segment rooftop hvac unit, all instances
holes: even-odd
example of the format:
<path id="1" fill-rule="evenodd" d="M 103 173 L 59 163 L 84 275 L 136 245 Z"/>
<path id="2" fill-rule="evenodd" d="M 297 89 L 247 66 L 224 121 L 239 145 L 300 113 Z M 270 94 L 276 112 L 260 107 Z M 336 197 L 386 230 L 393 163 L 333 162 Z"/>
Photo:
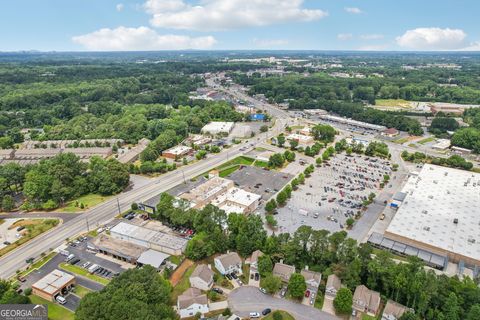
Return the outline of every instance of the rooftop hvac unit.
<path id="1" fill-rule="evenodd" d="M 426 210 L 422 210 L 423 215 L 424 214 L 427 214 L 429 212 Z"/>
<path id="2" fill-rule="evenodd" d="M 433 199 L 433 195 L 429 195 L 428 197 L 429 199 Z"/>
<path id="3" fill-rule="evenodd" d="M 473 244 L 474 242 L 475 244 L 476 240 L 472 238 L 470 238 L 469 237 L 468 242 Z"/>
<path id="4" fill-rule="evenodd" d="M 423 227 L 423 230 L 428 231 L 430 231 L 430 227 Z"/>
<path id="5" fill-rule="evenodd" d="M 454 218 L 453 222 L 454 224 L 458 224 L 458 218 Z"/>

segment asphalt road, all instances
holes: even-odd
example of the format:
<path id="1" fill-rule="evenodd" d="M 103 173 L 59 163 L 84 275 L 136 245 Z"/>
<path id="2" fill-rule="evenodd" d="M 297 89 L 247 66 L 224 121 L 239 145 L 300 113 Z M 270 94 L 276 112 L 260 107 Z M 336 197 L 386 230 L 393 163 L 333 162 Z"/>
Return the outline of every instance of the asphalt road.
<path id="1" fill-rule="evenodd" d="M 248 318 L 250 312 L 257 312 L 261 313 L 264 309 L 269 308 L 273 310 L 282 310 L 288 312 L 297 320 L 328 320 L 339 319 L 337 317 L 310 306 L 308 306 L 285 299 L 277 298 L 260 292 L 257 287 L 243 286 L 232 291 L 229 295 L 228 300 L 228 304 L 233 313 L 239 316 Z"/>

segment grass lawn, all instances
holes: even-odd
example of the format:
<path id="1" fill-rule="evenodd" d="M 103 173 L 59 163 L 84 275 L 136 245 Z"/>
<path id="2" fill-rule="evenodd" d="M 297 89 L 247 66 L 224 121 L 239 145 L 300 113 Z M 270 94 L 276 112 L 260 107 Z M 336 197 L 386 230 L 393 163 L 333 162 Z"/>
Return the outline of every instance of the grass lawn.
<path id="1" fill-rule="evenodd" d="M 364 320 L 376 320 L 376 318 L 372 316 L 365 314 L 363 314 L 361 319 Z"/>
<path id="2" fill-rule="evenodd" d="M 222 170 L 219 172 L 219 176 L 223 178 L 224 178 L 231 174 L 239 169 L 240 165 L 234 165 L 230 167 Z"/>
<path id="3" fill-rule="evenodd" d="M 409 141 L 409 138 L 408 137 L 404 137 L 393 141 L 394 143 L 401 144 L 405 143 Z"/>
<path id="4" fill-rule="evenodd" d="M 419 141 L 416 142 L 423 145 L 424 144 L 425 144 L 429 142 L 435 141 L 435 137 L 429 137 L 424 139 L 423 139 Z"/>
<path id="5" fill-rule="evenodd" d="M 57 254 L 56 252 L 52 252 L 50 253 L 41 259 L 32 264 L 32 265 L 22 272 L 17 275 L 23 276 L 25 276 L 27 275 L 33 271 L 40 268 L 45 264 Z"/>
<path id="6" fill-rule="evenodd" d="M 180 255 L 181 256 L 170 256 L 169 258 L 170 262 L 173 262 L 171 263 L 178 265 L 176 266 L 180 265 L 184 258 L 184 257 Z"/>
<path id="7" fill-rule="evenodd" d="M 82 298 L 87 294 L 93 291 L 91 291 L 91 290 L 79 285 L 77 285 L 76 284 L 74 293 L 81 298 Z"/>
<path id="8" fill-rule="evenodd" d="M 177 297 L 190 287 L 189 277 L 193 272 L 195 270 L 196 264 L 194 264 L 188 268 L 185 272 L 180 280 L 177 284 L 173 289 L 171 297 L 171 301 L 175 303 L 177 302 Z"/>
<path id="9" fill-rule="evenodd" d="M 43 233 L 58 225 L 59 219 L 28 219 L 24 220 L 20 220 L 14 223 L 10 228 L 15 228 L 19 226 L 25 226 L 24 236 L 19 239 L 13 243 L 1 249 L 0 250 L 0 256 L 2 256 L 25 243 Z"/>
<path id="10" fill-rule="evenodd" d="M 240 156 L 231 160 L 216 168 L 216 169 L 220 171 L 231 166 L 236 165 L 250 165 L 255 161 L 252 158 L 244 156 Z"/>
<path id="11" fill-rule="evenodd" d="M 324 298 L 324 294 L 320 292 L 317 292 L 317 295 L 315 300 L 314 307 L 321 310 L 323 308 Z"/>
<path id="12" fill-rule="evenodd" d="M 48 319 L 55 320 L 73 320 L 74 318 L 74 313 L 58 304 L 51 302 L 39 297 L 34 295 L 30 295 L 29 297 L 32 303 L 35 304 L 46 304 L 48 307 Z"/>
<path id="13" fill-rule="evenodd" d="M 295 318 L 288 313 L 284 311 L 279 310 L 271 313 L 267 316 L 262 319 L 265 320 L 272 320 L 274 319 L 273 314 L 276 313 L 280 313 L 282 317 L 281 319 L 284 320 L 295 320 Z"/>
<path id="14" fill-rule="evenodd" d="M 67 202 L 65 206 L 56 210 L 56 212 L 61 212 L 72 213 L 86 210 L 99 204 L 111 198 L 111 196 L 103 196 L 96 194 L 87 194 L 71 201 Z M 83 202 L 84 209 L 79 208 Z"/>
<path id="15" fill-rule="evenodd" d="M 256 147 L 255 150 L 261 152 L 265 151 L 268 149 L 261 147 Z"/>
<path id="16" fill-rule="evenodd" d="M 268 162 L 259 160 L 257 160 L 254 162 L 254 166 L 262 168 L 264 168 L 268 167 Z"/>
<path id="17" fill-rule="evenodd" d="M 411 143 L 407 146 L 414 148 L 417 148 L 417 145 L 413 143 Z"/>
<path id="18" fill-rule="evenodd" d="M 92 274 L 90 274 L 87 270 L 77 266 L 68 264 L 66 263 L 61 263 L 60 266 L 61 269 L 65 270 L 84 277 L 96 282 L 100 283 L 104 285 L 107 285 L 110 281 L 106 279 L 96 275 Z"/>

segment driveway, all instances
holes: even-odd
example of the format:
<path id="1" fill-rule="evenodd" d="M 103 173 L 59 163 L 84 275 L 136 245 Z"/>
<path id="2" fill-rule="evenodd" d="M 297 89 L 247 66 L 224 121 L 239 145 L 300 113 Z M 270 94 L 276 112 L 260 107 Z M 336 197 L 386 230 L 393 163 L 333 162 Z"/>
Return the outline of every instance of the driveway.
<path id="1" fill-rule="evenodd" d="M 66 303 L 62 306 L 72 311 L 74 311 L 78 308 L 81 298 L 73 294 L 69 294 L 64 298 L 66 299 Z"/>
<path id="2" fill-rule="evenodd" d="M 336 317 L 315 308 L 310 307 L 284 299 L 277 298 L 261 293 L 257 288 L 246 286 L 235 289 L 231 292 L 228 299 L 228 304 L 232 312 L 242 317 L 248 317 L 249 312 L 260 312 L 266 308 L 270 308 L 273 310 L 283 310 L 289 313 L 297 320 L 310 320 L 314 319 L 323 320 L 327 320 L 340 319 Z"/>

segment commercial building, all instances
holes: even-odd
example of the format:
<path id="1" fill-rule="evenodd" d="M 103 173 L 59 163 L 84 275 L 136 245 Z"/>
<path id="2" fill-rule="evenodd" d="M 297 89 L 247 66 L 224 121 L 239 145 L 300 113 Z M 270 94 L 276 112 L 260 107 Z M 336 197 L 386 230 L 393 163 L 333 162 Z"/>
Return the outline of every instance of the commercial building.
<path id="1" fill-rule="evenodd" d="M 287 141 L 291 140 L 295 140 L 296 141 L 301 145 L 306 145 L 311 144 L 315 141 L 314 140 L 312 136 L 300 134 L 293 133 L 289 135 L 286 138 Z"/>
<path id="2" fill-rule="evenodd" d="M 137 266 L 149 265 L 158 270 L 160 270 L 161 267 L 169 256 L 169 255 L 155 250 L 149 249 L 147 249 L 140 255 L 137 261 Z"/>
<path id="3" fill-rule="evenodd" d="M 214 263 L 217 270 L 223 275 L 228 274 L 234 272 L 241 274 L 242 274 L 242 261 L 239 255 L 235 252 L 230 252 L 225 254 L 224 254 L 214 258 Z"/>
<path id="4" fill-rule="evenodd" d="M 278 262 L 280 263 L 275 263 L 272 274 L 275 276 L 279 277 L 283 282 L 288 282 L 292 274 L 295 273 L 295 266 L 284 264 L 283 261 Z"/>
<path id="5" fill-rule="evenodd" d="M 200 264 L 195 269 L 191 275 L 190 274 L 189 280 L 191 287 L 206 291 L 210 290 L 213 286 L 214 282 L 213 275 L 214 277 L 214 272 L 211 270 L 210 265 Z"/>
<path id="6" fill-rule="evenodd" d="M 385 126 L 376 125 L 347 118 L 340 117 L 336 116 L 326 115 L 320 115 L 319 118 L 328 122 L 337 123 L 351 126 L 370 130 L 379 131 L 383 131 L 387 129 Z"/>
<path id="7" fill-rule="evenodd" d="M 86 148 L 70 148 L 64 149 L 63 148 L 62 153 L 72 153 L 79 157 L 81 159 L 89 159 L 94 156 L 98 156 L 102 158 L 106 158 L 112 155 L 112 148 L 110 147 L 94 147 L 88 148 L 84 147 Z"/>
<path id="8" fill-rule="evenodd" d="M 399 209 L 385 232 L 385 238 L 406 246 L 417 249 L 417 254 L 424 252 L 437 256 L 445 257 L 454 262 L 461 262 L 471 266 L 480 266 L 480 222 L 478 206 L 480 202 L 480 174 L 473 172 L 425 164 L 419 174 L 411 176 L 408 180 L 402 191 L 406 195 Z M 372 239 L 371 243 L 385 240 L 383 239 Z M 404 253 L 409 255 L 408 251 L 404 248 Z"/>
<path id="9" fill-rule="evenodd" d="M 234 126 L 234 122 L 210 122 L 210 123 L 204 126 L 201 130 L 202 133 L 207 134 L 213 135 L 222 134 L 229 134 L 232 130 Z"/>
<path id="10" fill-rule="evenodd" d="M 438 139 L 436 144 L 435 144 L 431 147 L 434 149 L 441 150 L 445 150 L 449 148 L 451 144 L 450 140 L 448 139 Z"/>
<path id="11" fill-rule="evenodd" d="M 353 309 L 371 316 L 376 316 L 379 310 L 380 306 L 381 299 L 380 297 L 380 293 L 369 289 L 365 285 L 361 285 L 356 287 L 353 297 Z"/>
<path id="12" fill-rule="evenodd" d="M 382 131 L 381 134 L 381 135 L 389 137 L 394 137 L 398 135 L 399 133 L 399 131 L 397 129 L 393 128 L 389 128 L 387 129 Z"/>
<path id="13" fill-rule="evenodd" d="M 386 305 L 383 311 L 381 320 L 399 320 L 404 313 L 408 311 L 413 311 L 412 309 L 402 305 L 392 300 L 388 300 Z"/>
<path id="14" fill-rule="evenodd" d="M 132 148 L 119 153 L 117 160 L 122 163 L 130 163 L 136 161 L 139 157 L 141 153 L 145 150 L 150 142 L 150 140 L 145 138 L 144 138 L 140 140 L 136 146 Z"/>
<path id="15" fill-rule="evenodd" d="M 188 240 L 162 232 L 130 224 L 124 222 L 120 222 L 110 230 L 111 237 L 115 239 L 125 241 L 144 247 L 172 255 L 179 255 L 183 253 L 186 247 Z"/>
<path id="16" fill-rule="evenodd" d="M 193 153 L 193 149 L 190 147 L 180 145 L 169 149 L 162 152 L 162 156 L 166 158 L 173 159 L 179 159 L 188 155 L 190 155 Z"/>
<path id="17" fill-rule="evenodd" d="M 213 176 L 204 183 L 190 190 L 179 195 L 179 197 L 190 202 L 190 206 L 196 209 L 200 209 L 209 204 L 212 204 L 229 213 L 251 213 L 258 207 L 261 196 L 235 187 L 233 181 L 216 176 Z"/>
<path id="18" fill-rule="evenodd" d="M 55 298 L 59 295 L 64 295 L 71 289 L 75 286 L 76 281 L 74 276 L 68 273 L 55 269 L 44 277 L 39 280 L 32 285 L 32 293 L 36 295 L 49 301 L 55 301 Z"/>
<path id="19" fill-rule="evenodd" d="M 480 107 L 480 105 L 467 105 L 448 103 L 434 102 L 436 103 L 431 103 L 429 104 L 430 110 L 434 115 L 438 113 L 438 112 L 442 112 L 447 114 L 451 114 L 462 115 L 463 113 L 466 109 Z"/>
<path id="20" fill-rule="evenodd" d="M 209 312 L 208 301 L 207 296 L 200 291 L 199 289 L 195 288 L 188 288 L 182 295 L 178 296 L 177 301 L 177 310 L 181 318 L 194 317 L 197 313 L 204 314 Z"/>

